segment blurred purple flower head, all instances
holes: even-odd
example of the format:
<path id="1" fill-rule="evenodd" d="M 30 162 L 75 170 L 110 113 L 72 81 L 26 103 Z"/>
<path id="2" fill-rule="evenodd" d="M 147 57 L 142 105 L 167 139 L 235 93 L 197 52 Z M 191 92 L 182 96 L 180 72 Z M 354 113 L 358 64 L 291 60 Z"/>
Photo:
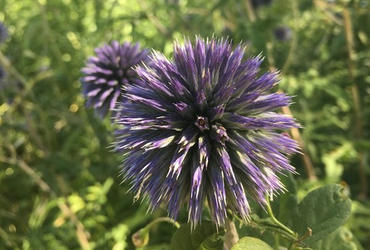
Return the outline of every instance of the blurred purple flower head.
<path id="1" fill-rule="evenodd" d="M 2 22 L 0 22 L 0 44 L 5 42 L 5 41 L 8 37 L 8 33 L 6 28 Z"/>
<path id="2" fill-rule="evenodd" d="M 274 34 L 275 38 L 280 41 L 286 41 L 290 40 L 292 36 L 292 32 L 290 28 L 286 26 L 281 26 L 276 28 L 275 27 Z"/>
<path id="3" fill-rule="evenodd" d="M 264 5 L 270 5 L 272 2 L 272 0 L 253 0 L 251 1 L 254 8 L 256 8 L 260 7 Z"/>
<path id="4" fill-rule="evenodd" d="M 255 199 L 262 207 L 265 203 L 265 194 L 273 194 L 285 189 L 276 174 L 296 171 L 290 164 L 287 156 L 298 151 L 297 142 L 277 131 L 285 130 L 299 126 L 293 118 L 273 112 L 277 109 L 290 104 L 290 97 L 283 94 L 266 93 L 279 82 L 278 73 L 270 72 L 258 76 L 262 57 L 252 57 L 245 60 L 245 45 L 239 44 L 233 52 L 229 40 L 204 40 L 198 37 L 194 46 L 187 40 L 184 45 L 175 44 L 173 60 L 169 60 L 161 53 L 153 53 L 151 67 L 138 67 L 136 71 L 143 81 L 142 85 L 135 84 L 125 86 L 124 99 L 131 100 L 120 108 L 116 123 L 122 126 L 116 132 L 115 151 L 124 154 L 121 175 L 131 182 L 131 191 L 148 198 L 152 210 L 162 204 L 168 207 L 169 217 L 176 218 L 181 207 L 188 206 L 188 219 L 194 227 L 200 222 L 204 203 L 208 202 L 213 221 L 219 226 L 224 225 L 227 208 L 247 220 L 250 214 L 249 199 Z"/>
<path id="5" fill-rule="evenodd" d="M 110 45 L 106 45 L 102 47 L 95 49 L 96 54 L 97 55 L 89 58 L 86 67 L 82 69 L 84 76 L 80 79 L 83 86 L 83 93 L 87 100 L 86 105 L 95 109 L 97 114 L 102 118 L 107 114 L 108 110 L 113 109 L 118 101 L 122 101 L 121 91 L 123 86 L 133 84 L 139 84 L 140 80 L 133 68 L 137 66 L 141 63 L 148 63 L 149 59 L 148 55 L 149 51 L 145 49 L 141 50 L 139 44 L 131 44 L 127 42 L 120 44 L 116 41 L 112 41 Z"/>

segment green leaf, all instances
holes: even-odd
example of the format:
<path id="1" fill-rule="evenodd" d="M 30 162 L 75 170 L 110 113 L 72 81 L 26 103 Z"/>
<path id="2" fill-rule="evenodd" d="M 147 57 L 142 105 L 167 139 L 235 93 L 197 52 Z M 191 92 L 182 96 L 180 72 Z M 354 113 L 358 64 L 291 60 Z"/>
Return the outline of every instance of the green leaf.
<path id="1" fill-rule="evenodd" d="M 315 250 L 356 250 L 361 249 L 363 248 L 357 246 L 356 241 L 356 240 L 350 230 L 344 227 L 341 227 L 327 237 L 315 243 L 313 246 Z"/>
<path id="2" fill-rule="evenodd" d="M 219 229 L 217 232 L 217 228 L 209 221 L 202 221 L 200 225 L 192 231 L 190 223 L 183 224 L 180 228 L 176 231 L 171 240 L 171 249 L 176 250 L 186 250 L 190 249 L 207 250 L 223 250 L 223 241 L 224 229 Z"/>
<path id="3" fill-rule="evenodd" d="M 346 221 L 350 214 L 351 208 L 351 202 L 349 198 L 344 196 L 340 191 L 344 188 L 340 185 L 336 184 L 332 184 L 316 189 L 311 192 L 298 204 L 298 208 L 295 215 L 293 217 L 293 223 L 292 228 L 301 236 L 306 234 L 308 227 L 312 229 L 312 235 L 303 240 L 304 243 L 309 246 L 321 239 L 327 236 L 341 226 Z"/>
<path id="4" fill-rule="evenodd" d="M 261 240 L 257 238 L 251 237 L 243 237 L 230 249 L 233 250 L 256 250 L 254 249 L 263 250 L 271 250 L 274 248 L 271 248 L 268 244 Z"/>

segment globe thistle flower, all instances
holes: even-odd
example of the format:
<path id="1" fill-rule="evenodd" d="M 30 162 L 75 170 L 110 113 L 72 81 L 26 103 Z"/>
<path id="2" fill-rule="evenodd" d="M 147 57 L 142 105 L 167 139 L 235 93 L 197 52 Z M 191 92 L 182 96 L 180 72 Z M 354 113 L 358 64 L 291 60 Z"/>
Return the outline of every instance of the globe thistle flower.
<path id="1" fill-rule="evenodd" d="M 120 44 L 116 41 L 112 41 L 111 45 L 105 45 L 102 47 L 95 49 L 96 55 L 89 58 L 86 67 L 81 70 L 85 74 L 81 79 L 83 87 L 83 93 L 87 100 L 86 105 L 88 107 L 93 107 L 98 115 L 102 118 L 107 114 L 108 110 L 113 109 L 118 101 L 122 101 L 121 92 L 123 86 L 131 84 L 137 84 L 141 81 L 133 69 L 133 68 L 142 62 L 149 63 L 149 59 L 148 55 L 149 51 L 145 49 L 141 50 L 139 44 L 133 44 L 127 43 Z"/>
<path id="2" fill-rule="evenodd" d="M 281 26 L 276 28 L 275 27 L 274 34 L 275 38 L 280 41 L 286 41 L 290 40 L 292 36 L 292 32 L 290 28 L 286 26 Z"/>
<path id="3" fill-rule="evenodd" d="M 159 53 L 153 53 L 151 67 L 138 67 L 136 71 L 143 81 L 143 85 L 136 84 L 125 86 L 124 99 L 131 100 L 119 109 L 119 116 L 115 122 L 121 126 L 116 132 L 115 152 L 123 153 L 122 173 L 124 180 L 131 180 L 132 191 L 149 199 L 151 210 L 162 204 L 168 206 L 169 216 L 175 219 L 181 207 L 186 205 L 188 209 L 188 218 L 194 227 L 199 223 L 205 201 L 207 201 L 213 220 L 217 226 L 223 226 L 228 208 L 247 221 L 250 215 L 249 198 L 255 199 L 262 207 L 266 203 L 265 195 L 283 191 L 284 187 L 276 174 L 295 171 L 286 156 L 298 151 L 296 142 L 278 131 L 299 126 L 293 118 L 273 112 L 278 108 L 289 105 L 291 98 L 283 94 L 266 93 L 279 82 L 278 72 L 269 72 L 258 76 L 261 60 L 260 56 L 244 60 L 245 47 L 240 43 L 233 52 L 230 43 L 226 40 L 204 40 L 198 37 L 194 46 L 187 40 L 183 46 L 175 42 L 173 60 L 169 60 Z"/>
<path id="4" fill-rule="evenodd" d="M 0 22 L 0 44 L 5 42 L 5 41 L 8 37 L 8 33 L 6 28 L 2 22 Z"/>

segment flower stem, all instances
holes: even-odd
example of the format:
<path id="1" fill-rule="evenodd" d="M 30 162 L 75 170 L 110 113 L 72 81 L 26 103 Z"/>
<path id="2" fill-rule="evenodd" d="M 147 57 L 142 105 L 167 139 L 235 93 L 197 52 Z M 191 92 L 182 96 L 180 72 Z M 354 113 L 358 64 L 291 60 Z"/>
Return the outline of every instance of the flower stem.
<path id="1" fill-rule="evenodd" d="M 227 218 L 225 223 L 225 227 L 226 231 L 224 241 L 224 250 L 230 250 L 234 244 L 235 245 L 239 240 L 239 238 L 234 221 L 228 218 Z"/>
<path id="2" fill-rule="evenodd" d="M 278 234 L 274 234 L 274 250 L 278 250 L 280 245 L 280 238 Z"/>
<path id="3" fill-rule="evenodd" d="M 360 92 L 358 86 L 356 82 L 355 65 L 355 55 L 353 37 L 352 23 L 350 13 L 348 8 L 344 8 L 342 12 L 343 15 L 345 36 L 348 55 L 348 69 L 349 79 L 351 82 L 351 92 L 353 101 L 354 111 L 354 115 L 355 123 L 354 130 L 355 136 L 357 140 L 361 140 L 363 137 L 362 111 L 361 102 Z M 358 167 L 360 183 L 361 191 L 360 195 L 360 199 L 365 199 L 368 195 L 368 186 L 367 175 L 365 166 L 364 153 L 362 150 L 358 150 Z"/>
<path id="4" fill-rule="evenodd" d="M 251 0 L 247 0 L 243 1 L 243 2 L 246 9 L 247 14 L 250 22 L 252 22 L 252 23 L 256 21 L 256 13 L 255 15 L 254 9 L 252 5 Z"/>
<path id="5" fill-rule="evenodd" d="M 177 228 L 181 227 L 180 226 L 180 224 L 174 220 L 170 218 L 166 217 L 162 217 L 156 219 L 151 222 L 146 226 L 142 228 L 136 232 L 132 235 L 132 243 L 138 248 L 142 248 L 146 246 L 148 244 L 149 240 L 149 233 L 151 228 L 158 223 L 163 222 L 168 222 L 172 224 Z"/>
<path id="6" fill-rule="evenodd" d="M 177 229 L 180 228 L 180 224 L 176 221 L 170 218 L 166 217 L 161 217 L 159 218 L 158 218 L 149 223 L 145 228 L 148 230 L 150 230 L 151 227 L 158 223 L 163 222 L 167 222 L 173 224 Z"/>
<path id="7" fill-rule="evenodd" d="M 294 58 L 295 53 L 294 53 L 298 46 L 298 36 L 297 32 L 298 28 L 297 20 L 299 19 L 299 10 L 298 6 L 297 1 L 293 0 L 291 0 L 291 4 L 294 18 L 295 22 L 294 23 L 294 27 L 291 44 L 290 47 L 287 58 L 281 71 L 283 73 L 281 74 L 286 74 L 288 71 Z"/>
<path id="8" fill-rule="evenodd" d="M 23 76 L 17 71 L 15 67 L 13 67 L 13 66 L 3 53 L 0 50 L 0 65 L 8 72 L 12 75 L 24 86 L 26 86 L 27 82 Z"/>
<path id="9" fill-rule="evenodd" d="M 305 171 L 307 176 L 310 181 L 316 181 L 317 179 L 316 173 L 310 157 L 309 154 L 308 150 L 307 150 L 303 139 L 298 128 L 291 128 L 291 133 L 294 140 L 297 141 L 301 149 L 302 154 L 301 156 L 304 164 L 303 165 Z M 281 108 L 284 114 L 290 116 L 292 116 L 291 109 L 287 106 Z"/>
<path id="10" fill-rule="evenodd" d="M 273 213 L 270 205 L 270 201 L 268 195 L 266 195 L 266 208 L 268 213 L 270 217 L 277 226 L 278 226 L 289 234 L 295 238 L 296 238 L 296 233 L 295 233 L 290 229 L 283 224 L 278 220 L 276 218 Z"/>

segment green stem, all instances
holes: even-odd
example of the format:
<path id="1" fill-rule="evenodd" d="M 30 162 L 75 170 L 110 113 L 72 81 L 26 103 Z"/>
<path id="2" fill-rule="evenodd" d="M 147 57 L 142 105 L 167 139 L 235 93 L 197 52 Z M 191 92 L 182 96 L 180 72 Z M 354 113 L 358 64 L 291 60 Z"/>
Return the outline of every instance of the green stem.
<path id="1" fill-rule="evenodd" d="M 244 6 L 246 9 L 247 14 L 250 22 L 252 22 L 252 23 L 256 21 L 256 15 L 254 11 L 253 4 L 252 6 L 251 0 L 245 0 L 244 2 L 243 0 Z"/>
<path id="2" fill-rule="evenodd" d="M 296 237 L 296 234 L 290 229 L 283 224 L 278 220 L 276 218 L 273 213 L 271 208 L 269 198 L 267 194 L 266 197 L 266 208 L 268 213 L 270 217 L 273 221 L 277 225 L 282 229 L 292 236 L 295 237 Z"/>
<path id="3" fill-rule="evenodd" d="M 27 81 L 25 79 L 10 62 L 2 52 L 0 50 L 0 65 L 2 65 L 4 69 L 12 75 L 18 80 L 19 80 L 22 85 L 25 86 L 27 85 Z"/>
<path id="4" fill-rule="evenodd" d="M 289 246 L 288 249 L 289 250 L 291 250 L 294 244 L 294 242 L 292 241 Z"/>
<path id="5" fill-rule="evenodd" d="M 354 129 L 355 137 L 359 140 L 363 138 L 363 126 L 362 121 L 363 117 L 362 112 L 360 91 L 358 86 L 356 82 L 355 58 L 355 54 L 353 36 L 352 22 L 350 13 L 348 8 L 344 8 L 342 12 L 343 15 L 345 36 L 348 55 L 348 68 L 349 78 L 351 82 L 351 92 L 353 101 L 355 125 Z M 358 150 L 358 167 L 360 183 L 361 190 L 359 198 L 364 200 L 368 195 L 368 189 L 369 185 L 367 177 L 366 167 L 366 163 L 364 159 L 364 153 L 362 150 Z"/>
<path id="6" fill-rule="evenodd" d="M 229 250 L 239 241 L 239 237 L 235 224 L 233 220 L 229 218 L 227 218 L 225 223 L 225 227 L 226 231 L 224 241 L 224 250 Z"/>
<path id="7" fill-rule="evenodd" d="M 293 0 L 291 1 L 293 13 L 295 22 L 294 23 L 294 27 L 291 44 L 290 49 L 288 53 L 288 55 L 284 65 L 281 71 L 283 73 L 281 74 L 286 74 L 291 65 L 292 61 L 294 58 L 294 53 L 297 48 L 298 44 L 298 36 L 297 32 L 298 28 L 299 10 L 297 5 L 297 1 L 295 0 Z"/>
<path id="8" fill-rule="evenodd" d="M 170 218 L 166 217 L 162 217 L 156 219 L 143 228 L 142 228 L 136 232 L 132 235 L 132 242 L 136 248 L 141 248 L 145 247 L 148 244 L 149 240 L 149 234 L 151 227 L 158 223 L 163 222 L 168 222 L 172 224 L 177 228 L 181 227 L 180 226 L 180 224 L 174 220 Z"/>
<path id="9" fill-rule="evenodd" d="M 274 237 L 274 249 L 277 250 L 279 249 L 280 243 L 280 238 L 278 234 L 275 234 Z"/>
<path id="10" fill-rule="evenodd" d="M 151 227 L 158 223 L 163 222 L 167 222 L 173 224 L 176 228 L 180 228 L 180 224 L 176 221 L 170 218 L 166 217 L 161 217 L 159 218 L 158 218 L 154 220 L 145 227 L 146 230 L 150 230 Z"/>

